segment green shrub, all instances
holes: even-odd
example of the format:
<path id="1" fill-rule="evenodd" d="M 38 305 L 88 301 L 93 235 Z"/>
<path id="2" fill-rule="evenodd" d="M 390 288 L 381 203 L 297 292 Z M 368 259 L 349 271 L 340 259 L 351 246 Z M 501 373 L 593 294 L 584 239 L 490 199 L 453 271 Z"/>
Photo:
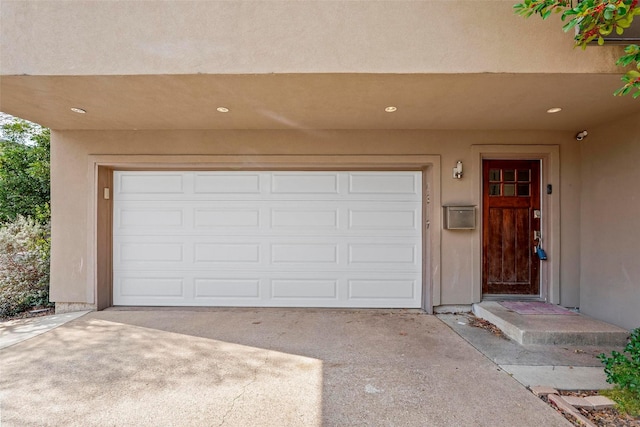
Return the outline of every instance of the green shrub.
<path id="1" fill-rule="evenodd" d="M 19 216 L 15 221 L 6 224 L 0 228 L 0 317 L 9 317 L 33 307 L 50 306 L 49 297 L 49 268 L 50 246 L 49 225 L 43 225 L 36 221 Z"/>
<path id="2" fill-rule="evenodd" d="M 631 333 L 629 340 L 622 353 L 613 350 L 610 357 L 600 353 L 599 358 L 604 365 L 608 383 L 615 384 L 614 389 L 606 393 L 610 397 L 617 403 L 620 409 L 634 416 L 640 415 L 640 328 L 636 328 Z"/>
<path id="3" fill-rule="evenodd" d="M 608 397 L 615 402 L 618 410 L 634 417 L 640 416 L 640 400 L 637 395 L 626 390 L 617 387 L 610 390 L 604 390 L 600 391 L 600 394 Z"/>

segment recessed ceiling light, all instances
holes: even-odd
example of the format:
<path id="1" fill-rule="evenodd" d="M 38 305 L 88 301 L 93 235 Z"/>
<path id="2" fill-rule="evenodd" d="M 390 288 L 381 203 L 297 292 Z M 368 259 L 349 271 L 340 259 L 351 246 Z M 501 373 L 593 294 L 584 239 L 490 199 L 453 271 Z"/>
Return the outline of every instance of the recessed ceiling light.
<path id="1" fill-rule="evenodd" d="M 230 111 L 228 108 L 224 107 L 220 106 L 222 107 L 217 107 L 216 109 L 217 111 L 222 113 L 226 113 Z"/>
<path id="2" fill-rule="evenodd" d="M 388 112 L 389 113 L 397 111 L 397 107 L 393 106 L 389 106 L 385 108 L 385 112 Z"/>
<path id="3" fill-rule="evenodd" d="M 81 114 L 85 114 L 86 112 L 87 111 L 81 108 L 74 107 L 70 108 L 72 112 L 73 112 Z"/>
<path id="4" fill-rule="evenodd" d="M 559 107 L 554 107 L 547 110 L 547 113 L 557 113 L 563 110 Z"/>

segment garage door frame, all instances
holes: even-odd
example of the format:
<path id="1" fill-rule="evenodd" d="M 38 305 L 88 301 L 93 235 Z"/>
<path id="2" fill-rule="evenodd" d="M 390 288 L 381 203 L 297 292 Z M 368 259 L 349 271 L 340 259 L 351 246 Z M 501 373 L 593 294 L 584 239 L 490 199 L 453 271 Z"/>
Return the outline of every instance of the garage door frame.
<path id="1" fill-rule="evenodd" d="M 423 215 L 422 246 L 423 259 L 422 274 L 422 308 L 430 314 L 434 306 L 440 305 L 441 284 L 440 279 L 441 214 L 440 189 L 440 156 L 422 155 L 309 156 L 293 155 L 233 156 L 199 155 L 170 156 L 165 155 L 89 155 L 88 173 L 90 185 L 91 204 L 88 208 L 90 218 L 94 219 L 89 225 L 89 248 L 91 259 L 87 266 L 87 292 L 99 310 L 112 306 L 112 225 L 113 205 L 110 195 L 114 170 L 200 170 L 221 171 L 262 170 L 266 171 L 289 170 L 311 171 L 318 170 L 353 171 L 422 171 L 423 186 L 422 205 Z"/>

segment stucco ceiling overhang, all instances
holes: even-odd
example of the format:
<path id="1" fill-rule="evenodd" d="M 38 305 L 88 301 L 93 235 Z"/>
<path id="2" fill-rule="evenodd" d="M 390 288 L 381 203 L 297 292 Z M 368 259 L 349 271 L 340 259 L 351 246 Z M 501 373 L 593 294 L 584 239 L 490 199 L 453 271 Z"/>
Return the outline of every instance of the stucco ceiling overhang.
<path id="1" fill-rule="evenodd" d="M 611 94 L 620 84 L 620 75 L 610 74 L 269 74 L 247 75 L 147 75 L 115 76 L 0 76 L 0 111 L 30 120 L 54 129 L 106 129 L 110 130 L 151 129 L 366 129 L 563 130 L 572 131 L 595 126 L 625 115 L 640 111 L 640 101 L 628 97 L 615 97 Z M 546 109 L 562 106 L 563 112 L 548 115 Z M 391 105 L 398 107 L 395 113 L 385 113 L 384 108 Z M 84 108 L 87 114 L 72 113 L 71 107 Z M 216 112 L 218 106 L 230 108 L 228 113 Z"/>

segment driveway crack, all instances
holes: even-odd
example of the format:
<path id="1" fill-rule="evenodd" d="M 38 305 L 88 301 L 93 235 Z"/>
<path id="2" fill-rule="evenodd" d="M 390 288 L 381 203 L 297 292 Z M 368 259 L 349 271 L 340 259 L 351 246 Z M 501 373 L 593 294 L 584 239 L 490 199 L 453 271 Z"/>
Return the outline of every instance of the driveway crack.
<path id="1" fill-rule="evenodd" d="M 257 381 L 258 371 L 267 364 L 269 357 L 268 353 L 261 365 L 257 366 L 253 371 L 253 376 L 251 380 L 246 383 L 243 387 L 241 391 L 238 395 L 234 397 L 228 410 L 224 414 L 220 423 L 217 427 L 221 427 L 226 423 L 226 419 L 229 415 L 234 409 L 236 401 L 243 397 L 249 387 Z"/>

